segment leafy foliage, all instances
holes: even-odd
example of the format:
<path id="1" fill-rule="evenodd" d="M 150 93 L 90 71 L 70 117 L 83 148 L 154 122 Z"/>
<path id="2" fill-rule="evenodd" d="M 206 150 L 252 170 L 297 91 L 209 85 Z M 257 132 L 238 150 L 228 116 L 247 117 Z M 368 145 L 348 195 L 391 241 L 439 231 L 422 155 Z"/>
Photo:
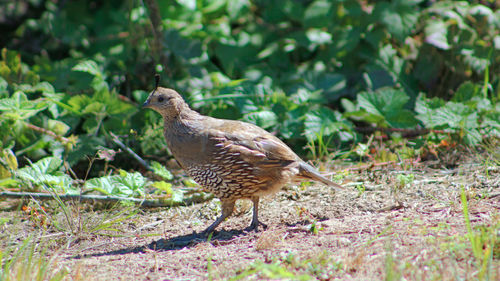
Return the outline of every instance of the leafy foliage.
<path id="1" fill-rule="evenodd" d="M 0 84 L 0 181 L 4 186 L 21 179 L 33 190 L 46 185 L 68 192 L 75 192 L 67 173 L 73 170 L 78 178 L 86 178 L 88 162 L 101 150 L 119 150 L 110 133 L 117 134 L 126 145 L 141 155 L 159 160 L 158 155 L 167 155 L 160 118 L 155 112 L 139 110 L 139 106 L 146 99 L 155 71 L 162 76 L 162 84 L 179 90 L 194 108 L 205 114 L 221 118 L 238 119 L 256 124 L 276 134 L 300 153 L 307 144 L 313 157 L 326 156 L 333 150 L 346 149 L 363 139 L 357 128 L 366 126 L 412 130 L 422 127 L 433 130 L 425 139 L 438 142 L 448 133 L 467 144 L 476 145 L 486 138 L 499 136 L 500 88 L 500 16 L 497 3 L 481 1 L 437 1 L 415 0 L 381 1 L 234 1 L 228 0 L 206 1 L 152 1 L 157 5 L 159 16 L 141 1 L 77 1 L 27 1 L 29 9 L 5 9 L 4 14 L 13 21 L 0 21 L 0 26 L 7 31 L 1 39 Z M 146 183 L 138 174 L 124 171 L 137 168 L 135 161 L 122 162 L 129 156 L 118 153 L 114 159 L 104 161 L 118 167 L 116 174 L 98 173 L 99 169 L 91 169 L 87 188 L 108 194 L 115 193 L 130 196 L 143 196 Z M 37 170 L 39 159 L 58 159 L 59 170 Z M 173 180 L 171 174 L 159 164 L 153 164 L 153 170 L 165 181 Z M 169 193 L 168 182 L 156 182 L 152 185 Z M 13 166 L 12 158 L 19 159 L 22 169 Z M 44 182 L 37 172 L 49 177 Z"/>

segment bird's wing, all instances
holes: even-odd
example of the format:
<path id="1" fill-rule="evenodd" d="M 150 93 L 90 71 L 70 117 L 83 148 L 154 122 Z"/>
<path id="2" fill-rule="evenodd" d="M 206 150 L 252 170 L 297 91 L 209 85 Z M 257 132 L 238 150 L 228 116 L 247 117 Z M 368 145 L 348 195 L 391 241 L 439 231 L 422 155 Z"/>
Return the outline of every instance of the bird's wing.
<path id="1" fill-rule="evenodd" d="M 212 138 L 221 144 L 220 147 L 225 147 L 230 149 L 231 153 L 240 153 L 243 159 L 262 166 L 285 166 L 299 159 L 297 155 L 285 144 L 280 140 L 266 131 L 254 125 L 240 122 L 230 123 L 226 122 L 224 127 L 217 127 L 213 128 L 210 134 Z"/>

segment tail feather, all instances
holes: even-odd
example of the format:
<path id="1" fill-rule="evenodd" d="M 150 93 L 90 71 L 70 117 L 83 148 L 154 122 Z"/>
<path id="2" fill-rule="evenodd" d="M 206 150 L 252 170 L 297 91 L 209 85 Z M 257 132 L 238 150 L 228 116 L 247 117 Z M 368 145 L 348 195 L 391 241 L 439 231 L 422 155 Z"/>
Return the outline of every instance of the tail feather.
<path id="1" fill-rule="evenodd" d="M 305 163 L 300 163 L 299 166 L 299 176 L 321 182 L 326 185 L 333 187 L 336 189 L 341 189 L 339 190 L 345 189 L 340 185 L 335 183 L 327 179 L 320 174 L 311 166 Z"/>

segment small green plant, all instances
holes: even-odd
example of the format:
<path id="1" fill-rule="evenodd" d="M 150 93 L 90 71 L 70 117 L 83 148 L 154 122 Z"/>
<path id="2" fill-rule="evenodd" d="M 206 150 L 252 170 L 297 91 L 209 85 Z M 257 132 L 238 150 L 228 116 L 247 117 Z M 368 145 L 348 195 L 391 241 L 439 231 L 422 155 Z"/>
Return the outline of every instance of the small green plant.
<path id="1" fill-rule="evenodd" d="M 311 280 L 314 278 L 312 276 L 305 274 L 296 274 L 287 269 L 287 267 L 280 262 L 269 263 L 265 263 L 261 261 L 257 261 L 248 266 L 248 268 L 244 270 L 236 276 L 230 279 L 230 281 L 243 280 L 250 278 L 258 278 L 280 280 Z"/>
<path id="2" fill-rule="evenodd" d="M 313 220 L 309 229 L 310 232 L 315 235 L 318 235 L 320 228 L 318 228 L 317 221 L 318 220 Z"/>
<path id="3" fill-rule="evenodd" d="M 366 186 L 363 184 L 358 184 L 355 186 L 358 191 L 358 196 L 361 196 L 366 190 Z"/>
<path id="4" fill-rule="evenodd" d="M 333 278 L 337 272 L 341 271 L 343 267 L 342 263 L 338 261 L 335 261 L 327 251 L 315 253 L 312 257 L 300 257 L 295 253 L 281 253 L 280 258 L 275 258 L 271 261 L 265 262 L 258 260 L 254 262 L 244 269 L 236 276 L 228 280 L 266 279 L 293 280 L 316 280 L 314 279 L 327 280 Z"/>
<path id="5" fill-rule="evenodd" d="M 497 255 L 500 255 L 499 248 L 500 246 L 498 240 L 498 232 L 500 228 L 500 223 L 497 219 L 492 226 L 484 227 L 477 229 L 473 229 L 470 222 L 467 198 L 464 187 L 462 185 L 461 192 L 461 197 L 462 209 L 466 226 L 467 232 L 466 236 L 471 248 L 474 259 L 474 263 L 478 272 L 478 280 L 487 280 L 494 279 L 493 273 L 495 274 L 494 266 L 495 250 Z"/>
<path id="6" fill-rule="evenodd" d="M 413 173 L 410 173 L 406 174 L 398 174 L 396 177 L 396 182 L 397 180 L 396 187 L 399 191 L 400 190 L 413 183 L 415 178 L 415 176 Z"/>
<path id="7" fill-rule="evenodd" d="M 46 280 L 53 281 L 58 281 L 63 279 L 69 272 L 65 269 L 55 269 L 54 266 L 58 257 L 57 253 L 51 255 L 47 248 L 48 243 L 45 241 L 35 241 L 33 237 L 28 237 L 20 244 L 16 245 L 12 245 L 4 249 L 0 250 L 0 280 L 7 281 L 35 280 L 38 281 Z"/>

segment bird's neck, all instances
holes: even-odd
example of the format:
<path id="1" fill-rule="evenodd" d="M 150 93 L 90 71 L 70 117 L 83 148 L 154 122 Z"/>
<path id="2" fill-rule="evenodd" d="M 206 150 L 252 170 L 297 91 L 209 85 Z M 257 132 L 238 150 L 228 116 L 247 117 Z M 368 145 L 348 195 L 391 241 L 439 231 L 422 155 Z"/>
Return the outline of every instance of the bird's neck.
<path id="1" fill-rule="evenodd" d="M 186 106 L 182 108 L 179 108 L 178 112 L 174 112 L 171 114 L 163 114 L 163 116 L 164 124 L 165 128 L 172 127 L 172 126 L 179 127 L 186 126 L 189 121 L 198 119 L 202 116 L 199 113 L 191 109 L 187 106 Z"/>

